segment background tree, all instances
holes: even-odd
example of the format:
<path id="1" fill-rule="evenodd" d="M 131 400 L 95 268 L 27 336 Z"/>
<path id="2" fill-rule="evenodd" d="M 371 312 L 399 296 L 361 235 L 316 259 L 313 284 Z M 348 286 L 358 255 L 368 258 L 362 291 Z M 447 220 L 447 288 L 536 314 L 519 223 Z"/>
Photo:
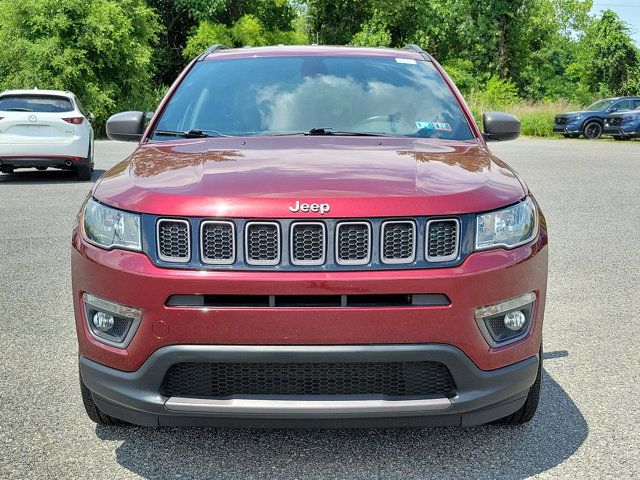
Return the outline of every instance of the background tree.
<path id="1" fill-rule="evenodd" d="M 158 18 L 143 0 L 5 0 L 0 0 L 0 76 L 0 89 L 15 88 L 65 89 L 75 92 L 88 110 L 92 111 L 101 124 L 108 114 L 118 109 L 127 107 L 136 102 L 132 97 L 142 101 L 152 93 L 152 72 L 150 65 L 153 44 L 159 30 Z"/>
<path id="2" fill-rule="evenodd" d="M 579 52 L 574 70 L 589 91 L 600 96 L 640 93 L 635 89 L 639 86 L 638 75 L 640 68 L 640 54 L 629 35 L 629 27 L 612 11 L 608 10 L 603 13 L 601 18 L 594 21 L 587 29 L 579 44 Z"/>

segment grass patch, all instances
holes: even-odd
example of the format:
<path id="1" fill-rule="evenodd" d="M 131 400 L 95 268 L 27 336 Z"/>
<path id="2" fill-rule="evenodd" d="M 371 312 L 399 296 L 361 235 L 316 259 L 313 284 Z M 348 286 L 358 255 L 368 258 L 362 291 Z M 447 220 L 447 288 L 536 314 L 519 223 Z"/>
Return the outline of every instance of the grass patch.
<path id="1" fill-rule="evenodd" d="M 518 117 L 522 125 L 521 134 L 526 136 L 539 137 L 550 137 L 554 136 L 552 129 L 555 115 L 562 113 L 579 110 L 583 107 L 573 103 L 563 100 L 551 102 L 522 102 L 499 105 L 491 105 L 473 98 L 469 98 L 469 104 L 478 125 L 482 126 L 482 113 L 489 111 L 504 111 L 512 114 Z"/>

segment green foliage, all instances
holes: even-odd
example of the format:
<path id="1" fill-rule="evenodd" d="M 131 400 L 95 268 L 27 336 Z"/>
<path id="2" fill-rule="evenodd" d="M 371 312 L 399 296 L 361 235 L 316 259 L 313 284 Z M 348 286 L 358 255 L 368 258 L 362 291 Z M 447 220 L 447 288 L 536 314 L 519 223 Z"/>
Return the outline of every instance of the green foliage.
<path id="1" fill-rule="evenodd" d="M 159 30 L 157 17 L 143 0 L 4 0 L 0 0 L 0 70 L 0 89 L 19 88 L 64 89 L 74 91 L 86 108 L 95 114 L 100 126 L 108 115 L 125 106 L 123 100 L 127 94 L 144 95 L 150 90 L 152 45 Z"/>
<path id="2" fill-rule="evenodd" d="M 479 90 L 481 86 L 478 78 L 476 75 L 474 66 L 470 60 L 458 59 L 454 59 L 444 64 L 443 67 L 463 95 L 469 95 L 475 90 Z"/>
<path id="3" fill-rule="evenodd" d="M 491 76 L 482 89 L 472 92 L 472 96 L 475 98 L 475 102 L 481 105 L 486 105 L 499 110 L 503 109 L 507 106 L 515 103 L 519 100 L 518 91 L 515 83 L 509 80 L 503 80 L 496 76 Z"/>
<path id="4" fill-rule="evenodd" d="M 231 33 L 225 25 L 208 21 L 203 21 L 198 25 L 193 34 L 189 37 L 186 45 L 182 53 L 186 59 L 191 59 L 199 55 L 209 47 L 214 44 L 233 45 Z"/>
<path id="5" fill-rule="evenodd" d="M 260 21 L 254 15 L 244 15 L 235 23 L 231 29 L 231 33 L 234 40 L 234 44 L 238 46 L 260 46 L 266 44 L 266 38 L 264 35 L 264 30 Z"/>
<path id="6" fill-rule="evenodd" d="M 244 15 L 231 28 L 223 24 L 206 21 L 201 22 L 188 39 L 187 44 L 183 51 L 183 56 L 187 59 L 193 58 L 200 54 L 211 45 L 218 44 L 237 47 L 285 44 L 307 44 L 307 38 L 304 32 L 297 30 L 282 31 L 278 30 L 266 30 L 258 18 L 252 15 Z"/>
<path id="7" fill-rule="evenodd" d="M 632 93 L 637 94 L 634 90 L 638 86 L 637 73 L 640 69 L 640 53 L 629 35 L 629 27 L 613 12 L 608 10 L 602 13 L 602 17 L 594 22 L 587 28 L 586 33 L 580 42 L 579 54 L 576 62 L 575 69 L 582 81 L 592 93 L 602 96 L 619 95 Z"/>
<path id="8" fill-rule="evenodd" d="M 363 24 L 362 30 L 354 35 L 351 44 L 359 46 L 370 46 L 374 47 L 381 46 L 390 46 L 392 42 L 392 38 L 385 21 L 381 17 L 380 12 L 376 10 L 370 20 Z"/>
<path id="9" fill-rule="evenodd" d="M 173 0 L 176 10 L 185 14 L 195 21 L 200 21 L 214 18 L 215 15 L 221 12 L 225 9 L 227 2 L 226 0 Z"/>
<path id="10" fill-rule="evenodd" d="M 349 44 L 356 33 L 360 31 L 360 27 L 370 18 L 371 10 L 371 2 L 367 0 L 308 0 L 307 4 L 309 23 L 309 31 L 312 41 L 322 44 L 336 45 Z"/>

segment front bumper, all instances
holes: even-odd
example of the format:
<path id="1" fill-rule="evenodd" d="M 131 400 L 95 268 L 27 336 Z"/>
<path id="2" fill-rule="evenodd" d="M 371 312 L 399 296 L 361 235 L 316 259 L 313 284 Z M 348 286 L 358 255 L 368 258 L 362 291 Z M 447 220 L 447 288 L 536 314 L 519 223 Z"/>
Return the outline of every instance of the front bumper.
<path id="1" fill-rule="evenodd" d="M 480 370 L 459 348 L 439 344 L 417 345 L 396 345 L 302 346 L 181 345 L 160 348 L 135 372 L 124 372 L 101 365 L 84 357 L 80 357 L 80 369 L 83 382 L 91 391 L 98 407 L 107 414 L 137 424 L 149 426 L 181 425 L 248 426 L 265 427 L 286 426 L 449 425 L 472 425 L 484 423 L 509 415 L 522 406 L 538 372 L 539 358 L 537 354 L 512 365 L 491 371 Z M 439 361 L 447 365 L 455 381 L 457 388 L 455 397 L 397 398 L 362 396 L 288 397 L 268 396 L 216 399 L 195 399 L 162 396 L 162 382 L 169 367 L 176 362 L 360 362 L 421 361 Z"/>
<path id="2" fill-rule="evenodd" d="M 515 363 L 538 353 L 541 337 L 547 278 L 547 232 L 541 227 L 539 237 L 533 243 L 511 250 L 496 249 L 473 253 L 459 266 L 439 269 L 342 272 L 277 272 L 177 270 L 158 267 L 144 254 L 120 250 L 106 251 L 86 243 L 76 230 L 73 240 L 72 259 L 74 304 L 80 354 L 88 359 L 124 371 L 135 371 L 157 350 L 168 345 L 192 344 L 217 345 L 356 345 L 379 344 L 447 344 L 461 349 L 480 369 L 491 370 Z M 442 306 L 320 307 L 305 308 L 299 307 L 175 307 L 165 304 L 171 295 L 205 294 L 228 295 L 239 293 L 250 295 L 280 294 L 313 296 L 343 294 L 444 294 L 450 299 L 451 304 Z M 476 323 L 474 313 L 476 308 L 501 302 L 533 291 L 537 299 L 529 332 L 523 339 L 507 346 L 491 348 Z M 126 350 L 107 345 L 93 338 L 84 319 L 83 296 L 85 292 L 110 301 L 141 309 L 143 313 L 139 327 Z"/>
<path id="3" fill-rule="evenodd" d="M 578 121 L 574 122 L 570 122 L 565 124 L 559 125 L 554 123 L 553 130 L 554 133 L 563 134 L 576 135 L 582 133 L 582 126 L 581 122 Z"/>

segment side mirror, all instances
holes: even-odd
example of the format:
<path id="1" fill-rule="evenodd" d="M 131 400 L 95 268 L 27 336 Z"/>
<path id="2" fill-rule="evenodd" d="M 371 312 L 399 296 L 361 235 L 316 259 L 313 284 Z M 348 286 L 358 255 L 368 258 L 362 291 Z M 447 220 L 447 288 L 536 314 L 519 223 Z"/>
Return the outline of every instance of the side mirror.
<path id="1" fill-rule="evenodd" d="M 613 113 L 619 110 L 618 109 L 617 107 L 611 107 L 606 111 L 609 113 Z"/>
<path id="2" fill-rule="evenodd" d="M 502 112 L 487 112 L 483 114 L 484 136 L 485 140 L 490 141 L 503 141 L 514 140 L 520 135 L 521 127 L 520 121 L 513 115 Z"/>
<path id="3" fill-rule="evenodd" d="M 93 123 L 95 119 L 94 115 L 90 112 L 89 112 L 86 117 L 88 122 L 91 123 Z"/>
<path id="4" fill-rule="evenodd" d="M 113 140 L 124 141 L 139 141 L 144 131 L 145 113 L 138 111 L 130 111 L 116 114 L 112 116 L 107 120 L 106 127 L 106 132 L 108 137 Z"/>

